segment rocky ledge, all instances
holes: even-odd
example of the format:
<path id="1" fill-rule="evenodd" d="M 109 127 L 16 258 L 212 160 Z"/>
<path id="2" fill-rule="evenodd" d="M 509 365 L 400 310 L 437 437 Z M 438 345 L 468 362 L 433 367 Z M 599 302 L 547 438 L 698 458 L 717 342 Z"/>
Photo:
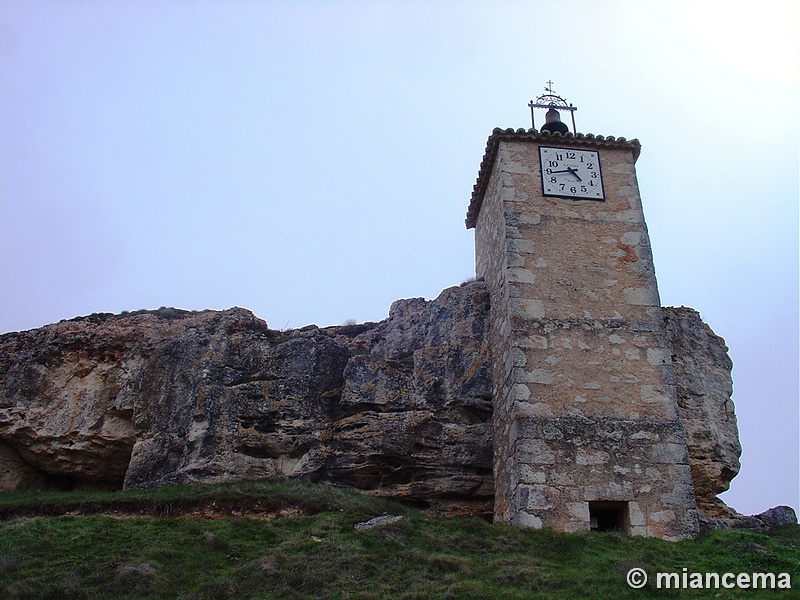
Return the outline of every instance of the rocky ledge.
<path id="1" fill-rule="evenodd" d="M 35 330 L 0 336 L 0 489 L 37 488 L 142 488 L 182 482 L 204 482 L 263 477 L 299 477 L 341 484 L 408 501 L 442 514 L 490 513 L 493 500 L 491 469 L 491 389 L 485 331 L 489 295 L 481 284 L 445 290 L 434 302 L 417 299 L 396 301 L 384 322 L 348 326 L 277 331 L 245 309 L 193 312 L 165 308 L 118 315 L 100 314 L 64 321 Z"/>
<path id="2" fill-rule="evenodd" d="M 490 296 L 481 281 L 444 290 L 436 300 L 411 299 L 394 302 L 386 321 L 357 325 L 277 331 L 245 309 L 193 312 L 165 308 L 117 315 L 99 314 L 60 322 L 39 329 L 0 336 L 0 489 L 142 488 L 177 483 L 268 477 L 300 477 L 345 485 L 416 504 L 438 514 L 491 514 L 493 505 L 491 424 L 492 406 L 487 325 Z M 724 519 L 735 514 L 717 498 L 738 471 L 740 450 L 731 394 L 730 362 L 725 345 L 691 308 L 663 309 L 670 340 L 681 418 L 686 429 L 697 500 L 703 518 Z"/>

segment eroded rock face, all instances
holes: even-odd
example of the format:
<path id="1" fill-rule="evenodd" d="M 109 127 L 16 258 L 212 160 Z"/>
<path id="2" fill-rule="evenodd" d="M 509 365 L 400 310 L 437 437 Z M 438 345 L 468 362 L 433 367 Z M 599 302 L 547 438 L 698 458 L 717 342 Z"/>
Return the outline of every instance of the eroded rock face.
<path id="1" fill-rule="evenodd" d="M 120 402 L 119 392 L 128 380 L 124 362 L 131 349 L 154 331 L 139 319 L 119 319 L 115 335 L 107 335 L 104 327 L 90 318 L 67 321 L 32 331 L 3 335 L 0 344 L 0 440 L 4 444 L 1 461 L 4 466 L 3 483 L 18 479 L 17 487 L 70 487 L 83 485 L 119 487 L 124 478 L 134 440 L 132 408 Z M 21 461 L 28 467 L 15 475 L 8 469 Z"/>
<path id="2" fill-rule="evenodd" d="M 368 347 L 368 353 L 351 357 L 344 374 L 345 384 L 338 404 L 339 416 L 331 431 L 332 443 L 326 454 L 326 478 L 364 489 L 379 489 L 384 496 L 435 504 L 441 513 L 490 513 L 493 503 L 491 421 L 491 382 L 485 331 L 488 314 L 488 293 L 481 284 L 445 290 L 434 302 L 417 299 L 396 301 L 392 306 L 388 320 L 346 342 L 353 351 Z"/>
<path id="3" fill-rule="evenodd" d="M 702 321 L 698 312 L 686 307 L 664 309 L 675 377 L 680 417 L 686 432 L 690 464 L 698 508 L 702 517 L 710 518 L 730 516 L 733 512 L 716 496 L 728 489 L 731 480 L 739 473 L 741 449 L 732 396 L 733 388 L 731 373 L 732 365 L 724 340 L 718 336 Z"/>
<path id="4" fill-rule="evenodd" d="M 4 488 L 138 488 L 184 482 L 286 476 L 341 483 L 425 505 L 445 513 L 491 511 L 491 390 L 483 331 L 489 297 L 480 283 L 469 287 L 445 290 L 436 301 L 404 300 L 394 303 L 389 318 L 382 323 L 278 332 L 244 309 L 192 312 L 165 309 L 120 315 L 97 315 L 62 322 L 36 330 L 0 336 L 0 486 Z"/>
<path id="5" fill-rule="evenodd" d="M 487 345 L 488 292 L 481 282 L 444 290 L 436 300 L 397 300 L 383 322 L 277 332 L 245 309 L 192 312 L 170 309 L 78 318 L 34 330 L 0 336 L 0 489 L 41 488 L 136 488 L 178 483 L 264 477 L 300 477 L 357 487 L 379 495 L 414 502 L 440 514 L 491 514 L 493 504 L 490 349 Z M 690 309 L 666 309 L 682 418 L 688 436 L 698 504 L 707 516 L 726 509 L 716 498 L 738 470 L 738 438 L 731 399 L 730 364 L 724 344 Z"/>

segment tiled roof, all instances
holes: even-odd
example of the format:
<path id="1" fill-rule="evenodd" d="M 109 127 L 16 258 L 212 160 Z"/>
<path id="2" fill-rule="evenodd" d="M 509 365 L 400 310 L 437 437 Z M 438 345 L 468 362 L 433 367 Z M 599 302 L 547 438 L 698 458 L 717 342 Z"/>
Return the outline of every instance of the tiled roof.
<path id="1" fill-rule="evenodd" d="M 495 128 L 488 139 L 485 152 L 480 166 L 477 181 L 474 186 L 466 218 L 466 225 L 468 229 L 475 227 L 492 168 L 498 149 L 500 140 L 513 141 L 528 141 L 557 143 L 562 140 L 572 146 L 628 148 L 633 152 L 634 161 L 638 159 L 640 153 L 641 145 L 637 139 L 627 140 L 623 137 L 607 136 L 577 133 L 579 134 L 568 133 L 564 135 L 545 131 L 539 132 L 533 129 L 505 129 Z"/>

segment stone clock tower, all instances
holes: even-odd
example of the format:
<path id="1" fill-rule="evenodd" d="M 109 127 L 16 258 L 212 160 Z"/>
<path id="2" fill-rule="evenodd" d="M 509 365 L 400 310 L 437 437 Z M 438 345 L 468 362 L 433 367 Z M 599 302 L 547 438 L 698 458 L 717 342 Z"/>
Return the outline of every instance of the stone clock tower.
<path id="1" fill-rule="evenodd" d="M 495 130 L 489 138 L 467 214 L 466 227 L 475 229 L 476 273 L 490 288 L 493 359 L 495 519 L 512 524 L 572 531 L 598 529 L 676 540 L 695 535 L 699 526 L 684 430 L 680 422 L 672 369 L 648 237 L 635 172 L 640 146 L 637 140 L 569 133 L 559 124 L 531 130 Z"/>

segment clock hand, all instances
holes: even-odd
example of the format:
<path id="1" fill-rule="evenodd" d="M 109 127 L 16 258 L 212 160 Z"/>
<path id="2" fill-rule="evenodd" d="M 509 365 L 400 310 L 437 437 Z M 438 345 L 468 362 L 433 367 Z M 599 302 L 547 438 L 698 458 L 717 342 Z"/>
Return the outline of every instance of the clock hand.
<path id="1" fill-rule="evenodd" d="M 567 169 L 549 171 L 551 174 L 562 173 L 569 173 L 573 175 L 577 178 L 578 181 L 582 181 L 582 179 L 578 174 L 576 169 L 572 168 L 565 168 Z"/>
<path id="2" fill-rule="evenodd" d="M 582 181 L 582 179 L 578 174 L 576 169 L 571 168 L 567 168 L 566 170 L 576 177 L 578 181 Z"/>

